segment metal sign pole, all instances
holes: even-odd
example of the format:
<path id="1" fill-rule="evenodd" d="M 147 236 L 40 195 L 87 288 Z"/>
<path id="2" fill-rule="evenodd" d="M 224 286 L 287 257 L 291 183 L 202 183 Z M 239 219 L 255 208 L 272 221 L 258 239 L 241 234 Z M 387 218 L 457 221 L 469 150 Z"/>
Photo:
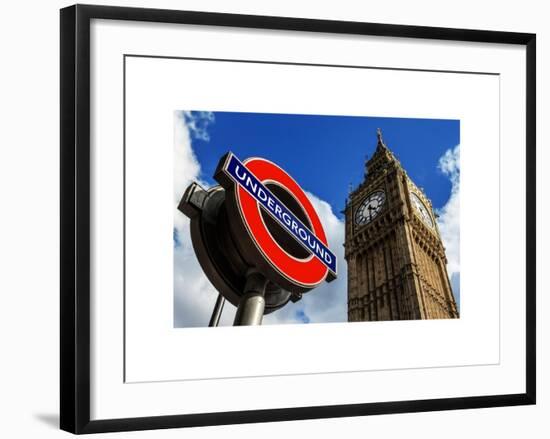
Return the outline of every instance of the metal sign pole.
<path id="1" fill-rule="evenodd" d="M 247 276 L 244 293 L 239 302 L 233 326 L 256 325 L 261 325 L 265 307 L 265 292 L 268 281 L 263 275 L 258 272 L 254 271 L 247 274 Z"/>
<path id="2" fill-rule="evenodd" d="M 215 304 L 211 318 L 208 325 L 210 327 L 214 327 L 218 326 L 225 302 L 225 298 L 220 294 L 219 294 Z"/>

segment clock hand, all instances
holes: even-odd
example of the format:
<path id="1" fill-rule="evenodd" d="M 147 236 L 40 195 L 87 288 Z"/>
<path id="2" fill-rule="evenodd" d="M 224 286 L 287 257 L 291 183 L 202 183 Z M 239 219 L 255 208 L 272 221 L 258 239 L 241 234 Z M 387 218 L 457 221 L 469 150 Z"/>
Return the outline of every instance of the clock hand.
<path id="1" fill-rule="evenodd" d="M 377 209 L 370 205 L 368 206 L 369 216 L 369 221 L 372 221 L 373 216 L 372 213 L 373 210 L 375 210 Z"/>

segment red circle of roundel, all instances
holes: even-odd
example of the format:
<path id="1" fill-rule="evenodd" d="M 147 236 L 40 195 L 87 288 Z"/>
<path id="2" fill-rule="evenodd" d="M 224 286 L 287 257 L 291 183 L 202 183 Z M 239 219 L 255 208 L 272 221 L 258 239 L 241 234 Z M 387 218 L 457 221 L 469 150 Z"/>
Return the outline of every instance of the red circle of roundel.
<path id="1" fill-rule="evenodd" d="M 282 249 L 269 232 L 261 216 L 260 209 L 257 201 L 240 185 L 236 193 L 237 205 L 238 205 L 247 228 L 253 238 L 257 247 L 275 269 L 292 282 L 305 286 L 313 287 L 324 281 L 329 269 L 315 257 L 311 256 L 305 259 L 299 259 L 292 256 Z M 302 189 L 286 172 L 270 161 L 260 158 L 252 158 L 244 161 L 247 168 L 252 173 L 262 182 L 269 180 L 273 181 L 282 186 L 295 197 L 308 217 L 314 233 L 320 241 L 328 247 L 326 236 L 320 220 L 313 206 Z"/>

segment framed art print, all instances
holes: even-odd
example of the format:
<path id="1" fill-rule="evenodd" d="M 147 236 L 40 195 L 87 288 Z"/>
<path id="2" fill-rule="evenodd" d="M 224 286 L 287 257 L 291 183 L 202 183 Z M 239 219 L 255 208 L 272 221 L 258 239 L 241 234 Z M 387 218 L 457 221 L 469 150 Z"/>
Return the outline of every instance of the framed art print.
<path id="1" fill-rule="evenodd" d="M 515 405 L 535 404 L 535 34 L 210 13 L 75 5 L 61 10 L 61 428 L 74 433 L 85 433 Z"/>

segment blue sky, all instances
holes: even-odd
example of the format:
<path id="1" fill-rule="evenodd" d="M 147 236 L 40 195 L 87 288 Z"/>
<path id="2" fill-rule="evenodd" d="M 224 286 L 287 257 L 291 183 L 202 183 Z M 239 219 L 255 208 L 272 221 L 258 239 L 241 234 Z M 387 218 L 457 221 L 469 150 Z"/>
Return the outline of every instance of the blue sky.
<path id="1" fill-rule="evenodd" d="M 231 149 L 241 160 L 253 156 L 261 156 L 269 159 L 280 165 L 295 178 L 304 189 L 313 193 L 330 204 L 338 216 L 344 205 L 350 182 L 355 186 L 362 182 L 365 156 L 373 153 L 376 146 L 376 129 L 381 127 L 385 142 L 399 159 L 415 183 L 430 197 L 435 208 L 440 208 L 448 201 L 451 190 L 451 183 L 448 177 L 437 170 L 438 160 L 447 150 L 459 144 L 459 120 L 450 120 L 333 116 L 214 112 L 214 120 L 207 122 L 208 139 L 194 137 L 193 149 L 201 166 L 201 179 L 214 184 L 212 176 L 220 156 Z"/>

